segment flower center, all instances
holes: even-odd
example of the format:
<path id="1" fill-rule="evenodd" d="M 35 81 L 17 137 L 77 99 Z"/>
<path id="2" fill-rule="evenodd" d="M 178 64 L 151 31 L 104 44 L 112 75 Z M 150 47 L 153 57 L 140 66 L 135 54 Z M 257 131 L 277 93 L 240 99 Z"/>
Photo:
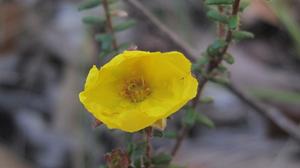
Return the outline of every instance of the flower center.
<path id="1" fill-rule="evenodd" d="M 136 103 L 140 102 L 144 100 L 151 94 L 151 90 L 147 85 L 144 80 L 143 77 L 139 77 L 141 78 L 133 78 L 125 81 L 124 85 L 122 89 L 121 94 L 122 96 L 130 100 L 131 102 Z"/>

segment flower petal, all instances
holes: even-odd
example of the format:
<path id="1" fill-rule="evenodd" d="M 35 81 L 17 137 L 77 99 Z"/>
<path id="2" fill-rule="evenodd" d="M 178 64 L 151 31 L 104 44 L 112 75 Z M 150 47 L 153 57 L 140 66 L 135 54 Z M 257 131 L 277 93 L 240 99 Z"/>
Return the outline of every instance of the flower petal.
<path id="1" fill-rule="evenodd" d="M 184 55 L 178 52 L 169 52 L 165 53 L 155 52 L 133 51 L 126 51 L 116 56 L 99 70 L 94 65 L 91 69 L 86 80 L 85 89 L 79 95 L 80 100 L 84 105 L 88 111 L 92 113 L 96 118 L 105 124 L 109 128 L 115 128 L 130 132 L 134 132 L 155 124 L 156 126 L 159 120 L 160 128 L 164 128 L 164 119 L 178 110 L 191 99 L 196 96 L 198 83 L 191 73 L 191 64 L 189 60 L 184 57 Z M 121 94 L 124 81 L 133 76 L 141 76 L 149 86 L 151 92 L 146 99 L 141 102 L 136 103 L 129 100 Z"/>

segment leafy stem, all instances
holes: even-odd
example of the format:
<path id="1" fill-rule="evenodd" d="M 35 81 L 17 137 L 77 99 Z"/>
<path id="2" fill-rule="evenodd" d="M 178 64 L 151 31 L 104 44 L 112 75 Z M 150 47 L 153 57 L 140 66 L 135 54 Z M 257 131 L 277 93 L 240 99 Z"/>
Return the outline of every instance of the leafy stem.
<path id="1" fill-rule="evenodd" d="M 208 64 L 205 74 L 210 74 L 213 70 L 219 66 L 223 59 L 223 58 L 227 51 L 231 42 L 232 42 L 232 33 L 233 33 L 232 29 L 228 28 L 225 39 L 225 45 L 218 54 L 213 58 L 218 58 L 216 59 L 211 59 Z M 183 125 L 177 138 L 174 146 L 172 150 L 171 155 L 174 156 L 176 155 L 185 137 L 189 131 L 190 127 L 186 125 Z M 197 106 L 202 92 L 204 87 L 208 80 L 207 75 L 198 78 L 201 78 L 200 83 L 196 97 L 193 100 L 191 106 L 195 109 Z M 239 15 L 238 14 L 240 4 L 240 0 L 235 0 L 232 6 L 232 8 L 231 17 Z M 222 32 L 224 28 L 223 26 L 219 26 L 219 28 L 218 32 Z M 222 38 L 223 33 L 219 33 L 220 38 Z"/>

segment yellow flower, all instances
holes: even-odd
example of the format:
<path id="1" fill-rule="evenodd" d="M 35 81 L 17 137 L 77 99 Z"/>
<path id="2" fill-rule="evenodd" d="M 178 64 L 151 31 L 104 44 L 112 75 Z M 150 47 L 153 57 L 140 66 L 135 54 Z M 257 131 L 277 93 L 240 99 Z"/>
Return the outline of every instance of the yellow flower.
<path id="1" fill-rule="evenodd" d="M 114 128 L 129 132 L 133 132 L 138 131 L 152 125 L 156 125 L 169 116 L 177 111 L 191 99 L 194 98 L 197 92 L 198 83 L 191 73 L 191 63 L 184 55 L 179 52 L 168 52 L 164 53 L 158 52 L 130 51 L 126 51 L 116 56 L 99 70 L 96 66 L 92 67 L 87 77 L 84 90 L 79 95 L 80 100 L 89 112 L 93 114 L 95 118 L 104 123 L 109 128 Z M 161 127 L 165 127 L 165 123 L 160 123 Z"/>

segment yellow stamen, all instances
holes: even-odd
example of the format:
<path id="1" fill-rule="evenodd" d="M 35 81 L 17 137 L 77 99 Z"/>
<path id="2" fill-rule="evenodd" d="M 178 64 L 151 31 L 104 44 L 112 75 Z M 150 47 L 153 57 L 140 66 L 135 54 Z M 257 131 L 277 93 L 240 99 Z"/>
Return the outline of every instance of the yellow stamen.
<path id="1" fill-rule="evenodd" d="M 131 102 L 136 103 L 140 102 L 144 100 L 151 94 L 151 90 L 147 85 L 143 77 L 139 77 L 141 78 L 133 78 L 126 81 L 125 82 L 121 92 L 121 95 L 126 98 L 130 100 Z"/>

